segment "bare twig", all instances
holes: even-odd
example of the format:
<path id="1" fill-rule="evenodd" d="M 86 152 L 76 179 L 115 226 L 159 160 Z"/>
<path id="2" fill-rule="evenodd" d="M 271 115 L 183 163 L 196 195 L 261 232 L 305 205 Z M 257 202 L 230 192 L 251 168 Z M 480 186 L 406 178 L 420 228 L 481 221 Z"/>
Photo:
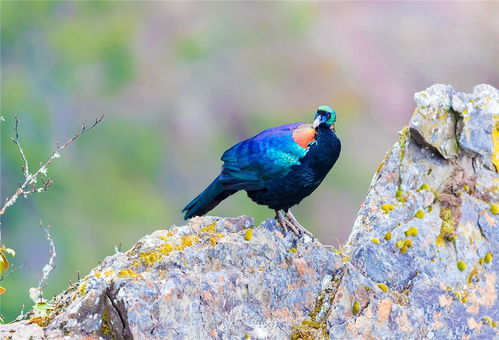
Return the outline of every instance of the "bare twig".
<path id="1" fill-rule="evenodd" d="M 50 273 L 54 270 L 55 266 L 54 262 L 57 255 L 54 243 L 49 231 L 50 224 L 46 228 L 41 221 L 40 225 L 46 234 L 46 237 L 49 243 L 50 248 L 49 252 L 50 256 L 48 263 L 44 266 L 42 271 L 43 273 L 42 277 L 39 282 L 37 288 L 30 288 L 29 292 L 30 294 L 30 298 L 36 303 L 43 301 L 43 288 L 47 285 L 47 281 Z"/>
<path id="2" fill-rule="evenodd" d="M 11 136 L 11 139 L 18 147 L 20 153 L 24 161 L 23 172 L 26 178 L 28 178 L 29 174 L 29 165 L 26 157 L 24 151 L 21 146 L 19 140 L 18 126 L 20 121 L 18 119 L 16 115 L 15 118 L 15 128 L 14 126 L 15 138 Z"/>
<path id="3" fill-rule="evenodd" d="M 0 211 L 0 216 L 4 214 L 8 208 L 14 204 L 20 195 L 27 197 L 29 194 L 46 191 L 52 182 L 52 179 L 47 179 L 42 187 L 36 187 L 37 177 L 41 174 L 46 175 L 48 167 L 52 162 L 55 159 L 60 157 L 60 152 L 70 145 L 70 144 L 84 133 L 89 131 L 94 128 L 97 124 L 101 122 L 105 115 L 101 115 L 100 117 L 96 118 L 95 122 L 88 128 L 83 124 L 81 130 L 68 140 L 61 146 L 57 145 L 56 149 L 49 158 L 37 171 L 32 174 L 29 173 L 28 162 L 24 152 L 19 142 L 19 136 L 18 129 L 19 121 L 16 116 L 15 133 L 15 138 L 12 138 L 13 142 L 17 145 L 22 156 L 24 163 L 23 171 L 25 176 L 25 180 L 10 198 L 6 199 L 4 204 Z M 29 186 L 32 188 L 28 190 Z"/>
<path id="4" fill-rule="evenodd" d="M 13 273 L 19 270 L 24 267 L 25 264 L 24 263 L 20 265 L 16 267 L 15 267 L 4 274 L 3 273 L 0 277 L 0 281 L 4 280 L 5 279 Z"/>

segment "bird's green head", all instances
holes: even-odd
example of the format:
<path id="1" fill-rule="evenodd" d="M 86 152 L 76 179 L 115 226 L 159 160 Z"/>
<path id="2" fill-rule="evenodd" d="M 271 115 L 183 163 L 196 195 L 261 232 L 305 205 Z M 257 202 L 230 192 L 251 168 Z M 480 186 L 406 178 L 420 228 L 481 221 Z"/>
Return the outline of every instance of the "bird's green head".
<path id="1" fill-rule="evenodd" d="M 313 126 L 315 128 L 322 126 L 329 128 L 332 127 L 334 131 L 334 125 L 336 121 L 337 116 L 335 111 L 330 107 L 326 105 L 323 106 L 320 106 L 317 110 L 314 121 Z"/>

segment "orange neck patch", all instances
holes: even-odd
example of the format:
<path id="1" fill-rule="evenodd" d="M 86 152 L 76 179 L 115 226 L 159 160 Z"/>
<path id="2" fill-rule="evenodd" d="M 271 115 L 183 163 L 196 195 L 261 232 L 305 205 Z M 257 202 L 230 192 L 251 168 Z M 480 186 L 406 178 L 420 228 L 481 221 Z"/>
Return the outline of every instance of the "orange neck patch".
<path id="1" fill-rule="evenodd" d="M 308 148 L 309 143 L 315 140 L 316 135 L 316 131 L 312 126 L 311 124 L 303 124 L 296 128 L 293 132 L 292 136 L 294 141 L 303 148 Z"/>

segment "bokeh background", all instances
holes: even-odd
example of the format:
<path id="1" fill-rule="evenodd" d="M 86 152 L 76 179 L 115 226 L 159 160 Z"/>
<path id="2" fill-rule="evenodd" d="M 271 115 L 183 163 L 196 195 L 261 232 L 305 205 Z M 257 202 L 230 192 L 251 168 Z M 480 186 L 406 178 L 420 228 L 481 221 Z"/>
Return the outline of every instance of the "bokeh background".
<path id="1" fill-rule="evenodd" d="M 1 200 L 13 193 L 22 178 L 20 154 L 10 140 L 15 114 L 21 119 L 20 138 L 33 168 L 48 157 L 57 142 L 63 142 L 78 130 L 83 122 L 91 123 L 100 113 L 106 113 L 105 121 L 66 150 L 47 172 L 55 182 L 48 192 L 21 199 L 2 218 L 2 242 L 18 252 L 13 264 L 25 266 L 1 282 L 9 290 L 1 298 L 1 312 L 7 321 L 30 307 L 27 290 L 37 284 L 50 253 L 39 222 L 50 226 L 57 249 L 56 267 L 44 292 L 50 298 L 76 280 L 78 270 L 84 275 L 119 244 L 125 251 L 140 237 L 157 229 L 183 224 L 180 209 L 218 174 L 222 152 L 233 144 L 269 127 L 297 121 L 311 122 L 317 105 L 330 104 L 338 113 L 337 132 L 343 143 L 342 157 L 320 188 L 293 211 L 296 217 L 325 243 L 337 245 L 345 242 L 376 167 L 414 110 L 413 93 L 436 83 L 451 83 L 457 90 L 470 91 L 475 83 L 499 84 L 499 4 L 459 2 L 424 3 L 270 2 L 266 3 L 222 2 L 2 2 L 1 7 L 1 114 L 6 119 L 1 124 Z M 224 202 L 211 213 L 221 216 L 254 215 L 257 224 L 274 212 L 256 205 L 241 193 Z"/>

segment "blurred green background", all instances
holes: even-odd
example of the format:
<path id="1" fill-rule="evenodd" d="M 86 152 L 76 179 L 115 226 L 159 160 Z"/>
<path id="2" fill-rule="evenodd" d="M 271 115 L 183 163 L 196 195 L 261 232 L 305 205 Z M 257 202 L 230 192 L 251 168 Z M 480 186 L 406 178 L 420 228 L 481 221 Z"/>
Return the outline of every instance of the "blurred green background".
<path id="1" fill-rule="evenodd" d="M 413 93 L 438 82 L 452 84 L 457 90 L 470 91 L 475 84 L 486 82 L 497 86 L 499 78 L 498 3 L 352 3 L 136 2 L 2 2 L 1 7 L 1 109 L 5 122 L 1 123 L 1 200 L 13 194 L 22 177 L 20 155 L 11 141 L 14 114 L 21 120 L 20 137 L 33 169 L 48 157 L 54 146 L 72 136 L 84 122 L 91 123 L 101 112 L 107 115 L 101 124 L 66 150 L 47 172 L 55 182 L 49 191 L 19 200 L 2 218 L 2 242 L 18 252 L 13 264 L 25 266 L 1 282 L 9 290 L 1 298 L 1 312 L 7 321 L 18 315 L 23 304 L 29 309 L 28 288 L 36 285 L 50 253 L 39 222 L 50 226 L 58 254 L 54 271 L 44 292 L 50 298 L 76 280 L 78 270 L 84 275 L 120 243 L 123 251 L 152 230 L 184 224 L 179 210 L 218 174 L 222 152 L 233 144 L 269 127 L 297 121 L 311 122 L 316 108 L 327 103 L 338 111 L 337 132 L 344 144 L 340 160 L 320 188 L 293 211 L 296 217 L 325 243 L 337 245 L 345 242 L 376 167 L 414 109 Z M 258 223 L 274 214 L 265 207 L 257 206 L 241 193 L 222 203 L 211 214 L 222 216 L 253 215 Z"/>

